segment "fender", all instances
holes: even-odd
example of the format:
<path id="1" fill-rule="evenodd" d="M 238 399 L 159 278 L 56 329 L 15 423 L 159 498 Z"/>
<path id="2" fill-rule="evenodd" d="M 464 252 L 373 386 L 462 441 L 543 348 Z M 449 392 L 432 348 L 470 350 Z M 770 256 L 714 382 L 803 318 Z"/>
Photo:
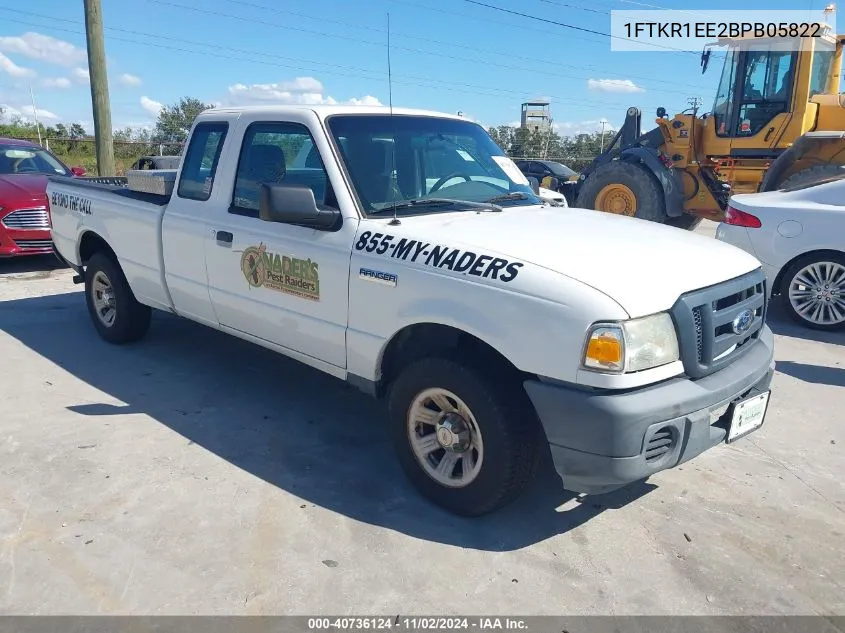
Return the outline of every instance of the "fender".
<path id="1" fill-rule="evenodd" d="M 681 217 L 684 213 L 684 201 L 683 186 L 677 179 L 674 173 L 660 161 L 655 151 L 647 148 L 639 147 L 634 147 L 622 150 L 619 160 L 638 161 L 645 165 L 654 175 L 663 188 L 666 213 L 670 217 Z"/>
<path id="2" fill-rule="evenodd" d="M 779 155 L 769 167 L 760 186 L 760 192 L 772 191 L 778 188 L 785 174 L 793 164 L 805 156 L 812 147 L 825 142 L 835 142 L 845 140 L 845 131 L 825 131 L 823 132 L 808 132 L 797 139 L 793 145 Z"/>

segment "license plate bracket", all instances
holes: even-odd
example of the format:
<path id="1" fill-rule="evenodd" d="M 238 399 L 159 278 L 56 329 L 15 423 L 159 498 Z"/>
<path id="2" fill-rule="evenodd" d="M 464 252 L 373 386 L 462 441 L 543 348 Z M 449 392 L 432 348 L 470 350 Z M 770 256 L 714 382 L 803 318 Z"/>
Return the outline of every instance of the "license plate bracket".
<path id="1" fill-rule="evenodd" d="M 763 425 L 767 413 L 770 396 L 770 389 L 734 403 L 730 410 L 730 420 L 727 432 L 726 443 L 731 443 L 758 429 Z"/>

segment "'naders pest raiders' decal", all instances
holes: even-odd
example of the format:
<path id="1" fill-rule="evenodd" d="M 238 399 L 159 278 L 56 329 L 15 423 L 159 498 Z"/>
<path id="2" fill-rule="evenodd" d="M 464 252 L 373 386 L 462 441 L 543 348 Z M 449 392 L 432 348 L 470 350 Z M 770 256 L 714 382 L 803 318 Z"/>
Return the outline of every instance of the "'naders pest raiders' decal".
<path id="1" fill-rule="evenodd" d="M 320 287 L 317 262 L 313 262 L 310 258 L 304 260 L 268 251 L 266 245 L 262 243 L 257 246 L 249 246 L 243 252 L 240 262 L 241 270 L 250 287 L 265 288 L 293 295 L 300 298 L 316 301 L 320 301 Z"/>
<path id="2" fill-rule="evenodd" d="M 428 243 L 403 237 L 398 239 L 394 235 L 364 231 L 354 245 L 356 250 L 376 254 L 395 259 L 423 264 L 427 266 L 465 273 L 479 277 L 496 279 L 505 282 L 509 282 L 515 279 L 524 264 L 520 262 L 513 262 L 506 259 Z"/>

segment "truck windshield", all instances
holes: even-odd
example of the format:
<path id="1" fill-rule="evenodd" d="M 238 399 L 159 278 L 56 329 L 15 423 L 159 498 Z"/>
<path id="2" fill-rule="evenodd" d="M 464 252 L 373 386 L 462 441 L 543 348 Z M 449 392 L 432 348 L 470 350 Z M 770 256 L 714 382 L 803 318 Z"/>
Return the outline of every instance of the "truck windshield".
<path id="1" fill-rule="evenodd" d="M 526 178 L 480 126 L 472 122 L 428 116 L 402 115 L 365 115 L 351 114 L 329 116 L 328 127 L 341 153 L 356 193 L 368 215 L 382 215 L 393 211 L 394 204 L 400 207 L 397 214 L 406 215 L 461 210 L 478 210 L 478 203 L 494 202 L 497 207 L 535 205 L 543 202 L 533 192 Z"/>
<path id="2" fill-rule="evenodd" d="M 13 174 L 37 174 L 70 175 L 70 171 L 57 159 L 48 152 L 39 148 L 20 145 L 9 144 L 0 146 L 0 174 L 4 175 Z"/>

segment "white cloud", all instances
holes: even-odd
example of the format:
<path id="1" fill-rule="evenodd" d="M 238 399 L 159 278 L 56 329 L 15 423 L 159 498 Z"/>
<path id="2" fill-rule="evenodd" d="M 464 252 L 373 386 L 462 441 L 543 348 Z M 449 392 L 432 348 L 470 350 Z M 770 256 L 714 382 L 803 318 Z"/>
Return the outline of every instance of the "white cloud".
<path id="1" fill-rule="evenodd" d="M 84 62 L 87 58 L 86 52 L 67 41 L 61 40 L 35 32 L 27 32 L 20 36 L 8 36 L 0 37 L 0 51 L 23 55 L 32 59 L 69 67 Z"/>
<path id="2" fill-rule="evenodd" d="M 152 117 L 158 117 L 158 116 L 163 108 L 164 107 L 162 103 L 155 101 L 145 96 L 140 97 L 140 104 L 143 109 L 149 113 Z"/>
<path id="3" fill-rule="evenodd" d="M 324 94 L 324 87 L 320 81 L 312 77 L 298 77 L 293 80 L 279 83 L 247 85 L 240 83 L 229 86 L 227 93 L 227 105 L 273 104 L 288 105 L 319 105 L 323 104 L 334 105 L 342 104 L 355 105 L 382 105 L 376 97 L 369 95 L 358 98 L 352 98 L 345 101 L 339 101 L 333 97 Z"/>
<path id="4" fill-rule="evenodd" d="M 142 85 L 142 80 L 137 76 L 125 73 L 119 77 L 119 81 L 122 85 L 130 87 L 136 87 Z"/>
<path id="5" fill-rule="evenodd" d="M 308 93 L 319 93 L 323 91 L 323 86 L 321 82 L 315 78 L 305 76 L 307 77 L 297 77 L 292 81 L 275 84 L 280 90 L 285 91 Z"/>
<path id="6" fill-rule="evenodd" d="M 355 98 L 349 99 L 346 103 L 350 105 L 369 106 L 382 106 L 381 102 L 375 97 L 370 95 L 368 95 L 361 98 Z"/>
<path id="7" fill-rule="evenodd" d="M 81 67 L 77 67 L 72 70 L 71 76 L 73 80 L 77 83 L 82 84 L 86 84 L 90 82 L 89 70 Z"/>
<path id="8" fill-rule="evenodd" d="M 46 78 L 42 80 L 42 86 L 46 88 L 67 89 L 71 87 L 72 83 L 69 78 L 62 77 L 57 78 Z"/>
<path id="9" fill-rule="evenodd" d="M 13 77 L 30 77 L 36 74 L 32 69 L 21 67 L 17 65 L 0 52 L 0 70 Z"/>
<path id="10" fill-rule="evenodd" d="M 58 121 L 61 117 L 48 110 L 39 108 L 34 110 L 31 105 L 23 105 L 17 108 L 7 104 L 0 104 L 0 109 L 4 110 L 4 116 L 10 120 L 16 117 L 30 121 L 34 121 L 33 110 L 37 115 L 39 122 L 44 122 L 45 120 Z"/>
<path id="11" fill-rule="evenodd" d="M 587 79 L 588 90 L 596 90 L 605 92 L 628 93 L 632 93 L 645 92 L 645 89 L 635 84 L 632 80 L 624 79 Z"/>

